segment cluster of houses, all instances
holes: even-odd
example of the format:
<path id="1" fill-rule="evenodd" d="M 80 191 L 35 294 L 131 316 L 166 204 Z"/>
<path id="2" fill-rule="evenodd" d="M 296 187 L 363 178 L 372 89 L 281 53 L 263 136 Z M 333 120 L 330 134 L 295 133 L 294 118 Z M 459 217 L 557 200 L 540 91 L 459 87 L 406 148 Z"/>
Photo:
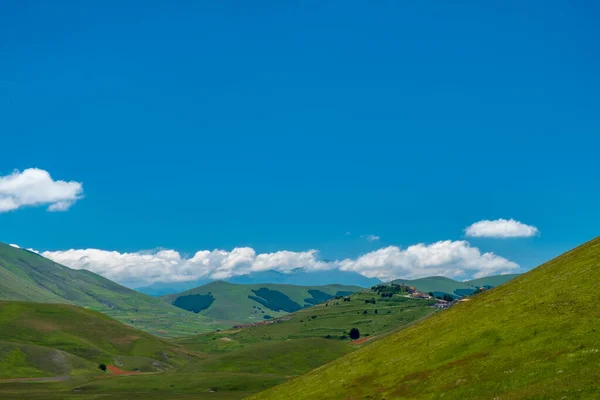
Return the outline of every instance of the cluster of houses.
<path id="1" fill-rule="evenodd" d="M 401 284 L 403 290 L 409 293 L 408 296 L 412 298 L 419 299 L 431 299 L 432 297 L 430 294 L 418 291 L 414 286 L 410 286 Z M 469 301 L 469 298 L 460 298 L 462 299 L 450 300 L 452 301 L 441 299 L 437 299 L 437 302 L 432 306 L 439 309 L 444 309 L 448 308 L 457 303 L 462 302 Z M 485 291 L 485 288 L 478 288 L 477 292 Z"/>

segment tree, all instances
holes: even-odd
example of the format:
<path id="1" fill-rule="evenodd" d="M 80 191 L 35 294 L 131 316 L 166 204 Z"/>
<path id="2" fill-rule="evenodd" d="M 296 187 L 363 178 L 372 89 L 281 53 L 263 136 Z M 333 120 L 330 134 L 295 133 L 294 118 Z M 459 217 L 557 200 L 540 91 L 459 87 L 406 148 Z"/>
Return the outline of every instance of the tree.
<path id="1" fill-rule="evenodd" d="M 356 328 L 352 328 L 349 333 L 349 335 L 352 340 L 356 340 L 360 338 L 360 333 L 358 329 Z"/>
<path id="2" fill-rule="evenodd" d="M 429 292 L 428 294 L 430 295 L 428 296 L 435 297 L 433 292 Z"/>
<path id="3" fill-rule="evenodd" d="M 106 371 L 107 370 L 107 366 L 103 363 L 99 365 L 98 368 L 103 371 Z"/>

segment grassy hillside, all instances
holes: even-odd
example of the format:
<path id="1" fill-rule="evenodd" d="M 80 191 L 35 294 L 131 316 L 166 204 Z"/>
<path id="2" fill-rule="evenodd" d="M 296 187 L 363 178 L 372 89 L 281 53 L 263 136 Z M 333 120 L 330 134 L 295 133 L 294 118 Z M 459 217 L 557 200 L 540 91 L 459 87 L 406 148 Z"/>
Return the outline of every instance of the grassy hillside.
<path id="1" fill-rule="evenodd" d="M 176 346 L 180 346 L 195 354 L 202 353 L 197 360 L 159 374 L 127 376 L 114 376 L 110 378 L 73 377 L 68 381 L 59 383 L 55 382 L 35 383 L 30 382 L 0 383 L 0 398 L 21 399 L 25 392 L 30 399 L 98 398 L 106 397 L 121 399 L 141 398 L 146 399 L 239 399 L 284 382 L 371 343 L 399 328 L 408 326 L 434 312 L 431 300 L 408 299 L 402 291 L 390 297 L 382 297 L 379 293 L 366 290 L 350 296 L 350 302 L 340 298 L 286 315 L 283 322 L 210 333 L 171 341 Z M 347 331 L 357 326 L 364 337 L 376 339 L 359 344 L 350 340 Z"/>
<path id="2" fill-rule="evenodd" d="M 331 342 L 349 341 L 348 333 L 351 328 L 355 327 L 359 329 L 363 337 L 370 336 L 377 336 L 389 331 L 405 326 L 421 319 L 435 312 L 431 306 L 435 301 L 413 299 L 398 295 L 388 298 L 379 297 L 377 293 L 366 290 L 350 296 L 351 301 L 335 300 L 304 309 L 284 317 L 284 322 L 204 334 L 192 337 L 177 339 L 176 342 L 197 351 L 209 353 L 229 352 L 267 341 L 284 341 L 292 339 L 322 338 L 329 337 Z M 371 303 L 371 299 L 375 299 L 375 304 Z"/>
<path id="3" fill-rule="evenodd" d="M 127 288 L 86 270 L 74 270 L 58 264 L 35 253 L 12 247 L 0 242 L 0 300 L 31 301 L 37 302 L 74 304 L 102 312 L 122 322 L 161 336 L 180 336 L 193 334 L 214 329 L 209 319 L 204 317 L 183 311 L 159 300 Z"/>
<path id="4" fill-rule="evenodd" d="M 97 367 L 99 363 L 112 364 L 128 370 L 152 371 L 165 370 L 182 364 L 193 357 L 180 346 L 169 343 L 147 333 L 133 329 L 97 312 L 70 305 L 0 301 L 0 378 L 29 377 L 79 374 L 89 372 L 98 372 Z"/>
<path id="5" fill-rule="evenodd" d="M 364 288 L 353 286 L 331 285 L 310 287 L 279 284 L 234 284 L 221 281 L 207 284 L 185 292 L 161 297 L 166 302 L 195 312 L 200 315 L 218 320 L 225 324 L 248 323 L 261 321 L 268 317 L 277 317 L 300 310 L 306 306 L 317 304 L 337 295 L 345 295 L 362 290 Z"/>
<path id="6" fill-rule="evenodd" d="M 586 399 L 600 397 L 600 307 L 597 302 L 600 258 L 600 237 L 498 287 L 417 324 L 278 387 L 257 395 L 255 399 L 388 399 L 395 398 L 418 399 Z"/>
<path id="7" fill-rule="evenodd" d="M 511 274 L 507 275 L 503 275 L 491 276 L 463 282 L 456 281 L 452 279 L 440 276 L 429 277 L 412 280 L 404 279 L 398 279 L 393 281 L 396 283 L 402 283 L 410 286 L 414 286 L 417 290 L 428 293 L 433 291 L 437 296 L 436 292 L 449 294 L 461 297 L 472 294 L 478 287 L 488 286 L 495 287 L 500 285 L 518 276 L 518 274 Z"/>

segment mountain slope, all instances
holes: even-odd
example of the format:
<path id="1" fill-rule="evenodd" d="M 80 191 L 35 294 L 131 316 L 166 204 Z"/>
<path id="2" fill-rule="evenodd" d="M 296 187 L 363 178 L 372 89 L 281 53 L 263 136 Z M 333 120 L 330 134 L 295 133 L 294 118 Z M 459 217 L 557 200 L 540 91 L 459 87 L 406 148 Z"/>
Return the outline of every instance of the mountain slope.
<path id="1" fill-rule="evenodd" d="M 362 287 L 337 285 L 315 286 L 311 287 L 276 284 L 254 284 L 246 285 L 217 281 L 202 286 L 185 292 L 161 297 L 164 301 L 183 308 L 223 322 L 236 323 L 246 323 L 264 320 L 265 316 L 270 317 L 278 317 L 301 309 L 306 306 L 320 303 L 332 297 L 346 295 L 362 290 Z"/>
<path id="2" fill-rule="evenodd" d="M 86 270 L 74 270 L 56 263 L 35 253 L 0 243 L 0 300 L 31 301 L 49 303 L 75 304 L 105 313 L 120 321 L 159 335 L 179 335 L 196 333 L 212 329 L 208 319 L 188 313 L 156 299 L 127 288 Z"/>
<path id="3" fill-rule="evenodd" d="M 51 376 L 98 372 L 97 367 L 98 363 L 115 364 L 128 370 L 154 371 L 166 369 L 183 364 L 190 359 L 189 353 L 180 346 L 169 343 L 144 332 L 139 331 L 122 324 L 100 313 L 71 305 L 24 302 L 0 301 L 0 378 Z"/>
<path id="4" fill-rule="evenodd" d="M 382 282 L 377 278 L 369 278 L 355 272 L 351 271 L 327 270 L 329 271 L 307 271 L 302 268 L 297 268 L 289 272 L 285 273 L 273 270 L 254 272 L 250 274 L 235 276 L 225 279 L 226 282 L 238 284 L 258 284 L 262 283 L 283 284 L 302 286 L 309 286 L 337 284 L 349 286 L 357 286 L 367 288 Z M 158 282 L 146 287 L 135 288 L 141 292 L 153 296 L 161 296 L 183 292 L 211 282 L 211 280 L 203 278 L 195 281 L 177 282 Z"/>
<path id="5" fill-rule="evenodd" d="M 599 291 L 597 284 L 600 277 L 600 238 L 597 238 L 507 283 L 447 310 L 436 314 L 422 322 L 289 382 L 253 397 L 259 399 L 388 399 L 395 398 L 418 399 L 504 399 L 579 399 L 596 398 L 600 392 L 600 308 L 597 302 Z"/>
<path id="6" fill-rule="evenodd" d="M 401 283 L 409 286 L 413 286 L 418 290 L 424 292 L 434 292 L 436 295 L 445 293 L 460 297 L 472 294 L 479 287 L 487 286 L 494 287 L 498 286 L 518 276 L 518 274 L 511 274 L 507 275 L 502 275 L 492 276 L 461 282 L 442 276 L 435 276 L 411 280 L 405 279 L 396 279 L 393 283 Z"/>

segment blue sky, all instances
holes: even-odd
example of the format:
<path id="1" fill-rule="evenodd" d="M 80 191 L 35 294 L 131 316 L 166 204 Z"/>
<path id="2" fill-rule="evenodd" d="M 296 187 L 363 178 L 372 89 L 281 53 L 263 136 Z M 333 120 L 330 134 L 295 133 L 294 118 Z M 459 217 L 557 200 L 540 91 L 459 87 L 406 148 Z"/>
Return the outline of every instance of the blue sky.
<path id="1" fill-rule="evenodd" d="M 525 270 L 599 234 L 600 198 L 598 151 L 600 143 L 600 99 L 599 6 L 593 2 L 464 2 L 460 5 L 426 0 L 418 3 L 333 1 L 305 2 L 268 1 L 258 4 L 239 1 L 201 2 L 83 2 L 4 1 L 0 18 L 0 176 L 33 167 L 49 172 L 53 179 L 83 183 L 83 197 L 64 212 L 48 212 L 45 207 L 23 207 L 0 214 L 0 240 L 44 251 L 93 248 L 129 253 L 160 248 L 175 250 L 190 257 L 197 251 L 251 246 L 257 253 L 318 250 L 322 259 L 354 258 L 384 247 L 464 240 L 483 252 L 491 252 L 514 262 Z M 527 238 L 466 238 L 464 228 L 479 220 L 513 219 L 539 228 L 539 235 Z M 377 235 L 380 240 L 368 241 L 365 235 Z"/>

